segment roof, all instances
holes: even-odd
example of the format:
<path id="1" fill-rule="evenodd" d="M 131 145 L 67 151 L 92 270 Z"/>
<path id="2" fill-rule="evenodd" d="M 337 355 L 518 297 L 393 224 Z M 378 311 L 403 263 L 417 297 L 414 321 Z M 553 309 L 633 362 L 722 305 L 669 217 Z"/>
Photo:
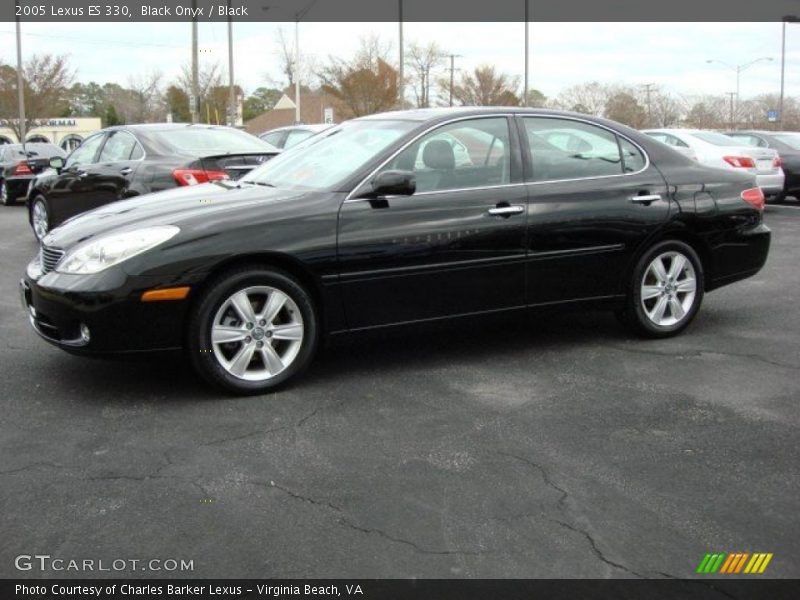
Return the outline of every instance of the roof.
<path id="1" fill-rule="evenodd" d="M 338 100 L 328 94 L 310 93 L 301 93 L 300 100 L 300 122 L 306 124 L 323 123 L 325 115 L 325 109 L 333 109 L 334 123 L 341 122 L 345 113 L 341 107 Z M 257 135 L 282 127 L 290 126 L 295 124 L 295 109 L 293 100 L 293 90 L 284 95 L 291 105 L 285 108 L 279 107 L 288 104 L 283 103 L 247 121 L 244 125 L 245 131 Z"/>

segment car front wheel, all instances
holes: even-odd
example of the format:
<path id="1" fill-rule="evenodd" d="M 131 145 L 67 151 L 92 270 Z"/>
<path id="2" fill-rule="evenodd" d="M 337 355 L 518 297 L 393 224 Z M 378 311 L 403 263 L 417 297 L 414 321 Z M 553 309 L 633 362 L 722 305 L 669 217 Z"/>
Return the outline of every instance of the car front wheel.
<path id="1" fill-rule="evenodd" d="M 36 237 L 41 242 L 50 230 L 49 221 L 49 211 L 46 200 L 41 196 L 37 196 L 34 200 L 31 206 L 31 226 Z"/>
<path id="2" fill-rule="evenodd" d="M 685 329 L 698 312 L 703 298 L 704 276 L 701 262 L 696 252 L 688 245 L 679 241 L 665 241 L 657 244 L 646 252 L 639 260 L 630 281 L 625 307 L 620 315 L 625 323 L 635 332 L 646 337 L 661 338 L 675 335 Z"/>
<path id="3" fill-rule="evenodd" d="M 191 313 L 189 321 L 187 347 L 193 367 L 205 380 L 228 391 L 240 394 L 254 394 L 272 391 L 305 368 L 313 356 L 317 343 L 317 319 L 312 299 L 300 283 L 286 273 L 264 267 L 250 266 L 234 270 L 215 280 L 197 301 Z"/>

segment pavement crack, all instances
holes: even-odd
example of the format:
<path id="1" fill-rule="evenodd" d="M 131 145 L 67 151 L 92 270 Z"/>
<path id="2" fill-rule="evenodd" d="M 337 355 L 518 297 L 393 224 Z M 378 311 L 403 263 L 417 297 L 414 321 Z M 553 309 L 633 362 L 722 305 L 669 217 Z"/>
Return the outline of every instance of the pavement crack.
<path id="1" fill-rule="evenodd" d="M 665 357 L 676 358 L 700 358 L 704 355 L 718 355 L 749 359 L 764 363 L 778 368 L 795 370 L 796 366 L 768 359 L 759 354 L 751 353 L 738 353 L 720 350 L 697 349 L 684 352 L 667 352 L 638 347 L 629 347 L 611 344 L 605 344 L 600 346 L 624 352 L 639 354 L 646 354 Z"/>
<path id="2" fill-rule="evenodd" d="M 598 559 L 608 565 L 641 578 L 645 578 L 646 577 L 621 564 L 608 559 L 599 547 L 593 536 L 586 531 L 564 522 L 556 520 L 552 520 L 552 522 L 581 535 L 588 541 L 593 552 Z"/>
<path id="3" fill-rule="evenodd" d="M 295 424 L 295 428 L 299 428 L 303 426 L 306 422 L 312 418 L 317 414 L 324 409 L 329 408 L 337 408 L 343 405 L 349 399 L 345 398 L 345 399 L 337 403 L 333 404 L 325 404 L 318 406 L 308 414 L 304 416 Z"/>
<path id="4" fill-rule="evenodd" d="M 272 433 L 287 429 L 287 426 L 281 426 L 281 427 L 265 430 L 259 430 L 236 436 L 227 437 L 200 444 L 200 447 L 205 447 L 233 442 L 259 436 L 265 436 Z"/>
<path id="5" fill-rule="evenodd" d="M 25 466 L 17 468 L 4 471 L 0 471 L 0 475 L 5 475 L 17 473 L 41 467 L 44 467 L 58 469 L 63 469 L 67 467 L 50 462 L 40 461 Z"/>
<path id="6" fill-rule="evenodd" d="M 546 469 L 541 465 L 529 459 L 515 454 L 503 452 L 499 452 L 500 455 L 511 458 L 528 465 L 532 467 L 540 473 L 543 481 L 546 485 L 559 492 L 560 496 L 557 502 L 557 505 L 562 511 L 565 507 L 566 501 L 568 497 L 568 493 L 551 479 Z"/>
<path id="7" fill-rule="evenodd" d="M 476 556 L 488 553 L 484 551 L 454 550 L 436 550 L 425 548 L 412 541 L 393 536 L 380 529 L 370 528 L 357 525 L 346 519 L 342 518 L 339 523 L 349 528 L 362 533 L 369 534 L 375 534 L 380 537 L 395 543 L 402 544 L 411 547 L 417 552 L 422 554 L 447 556 L 451 555 L 470 556 Z"/>
<path id="8" fill-rule="evenodd" d="M 273 481 L 268 482 L 256 481 L 249 481 L 248 483 L 269 489 L 276 489 L 295 499 L 332 510 L 338 513 L 342 513 L 342 508 L 326 501 L 322 501 L 296 492 L 284 486 L 278 484 Z"/>

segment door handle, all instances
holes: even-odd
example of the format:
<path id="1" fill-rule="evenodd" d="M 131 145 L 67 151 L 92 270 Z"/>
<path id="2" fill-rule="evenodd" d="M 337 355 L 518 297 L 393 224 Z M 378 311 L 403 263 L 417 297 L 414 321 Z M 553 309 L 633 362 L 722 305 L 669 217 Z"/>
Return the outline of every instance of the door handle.
<path id="1" fill-rule="evenodd" d="M 524 206 L 518 205 L 513 205 L 509 206 L 499 206 L 492 208 L 488 210 L 488 214 L 494 216 L 508 217 L 513 215 L 522 213 L 525 209 Z"/>
<path id="2" fill-rule="evenodd" d="M 641 195 L 633 196 L 629 198 L 630 202 L 636 203 L 649 204 L 655 201 L 662 200 L 661 195 L 657 194 L 647 194 Z"/>
<path id="3" fill-rule="evenodd" d="M 131 172 L 132 174 L 133 169 L 129 167 L 126 167 L 122 169 L 121 168 L 120 173 L 123 175 L 129 175 Z"/>

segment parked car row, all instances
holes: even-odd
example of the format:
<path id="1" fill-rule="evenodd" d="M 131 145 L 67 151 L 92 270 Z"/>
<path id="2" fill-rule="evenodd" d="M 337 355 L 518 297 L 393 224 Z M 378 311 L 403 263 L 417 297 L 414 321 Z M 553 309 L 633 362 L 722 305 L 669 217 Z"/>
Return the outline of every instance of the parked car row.
<path id="1" fill-rule="evenodd" d="M 27 161 L 38 175 L 31 181 L 27 194 L 29 221 L 36 238 L 41 240 L 50 230 L 76 215 L 115 201 L 180 186 L 189 186 L 221 179 L 237 179 L 280 152 L 276 148 L 252 135 L 229 127 L 205 125 L 170 124 L 149 124 L 110 127 L 90 136 L 66 158 L 54 152 L 45 163 L 51 168 L 41 173 L 41 161 Z"/>
<path id="2" fill-rule="evenodd" d="M 321 340 L 353 332 L 500 312 L 523 316 L 521 311 L 540 306 L 596 304 L 613 310 L 637 334 L 660 339 L 683 331 L 697 314 L 705 293 L 757 273 L 766 262 L 771 234 L 762 219 L 764 192 L 755 184 L 759 168 L 711 168 L 687 157 L 643 133 L 614 122 L 573 113 L 540 109 L 483 107 L 429 109 L 379 114 L 339 124 L 285 151 L 245 175 L 240 174 L 273 151 L 264 143 L 190 145 L 174 138 L 198 139 L 211 128 L 154 126 L 108 130 L 66 163 L 34 185 L 33 206 L 41 195 L 49 200 L 62 188 L 84 190 L 93 205 L 96 194 L 115 199 L 134 187 L 111 182 L 130 166 L 139 193 L 176 185 L 176 189 L 115 202 L 80 215 L 43 236 L 39 254 L 31 262 L 19 287 L 31 326 L 43 339 L 69 352 L 89 355 L 184 350 L 200 377 L 231 392 L 250 394 L 270 391 L 294 377 L 309 364 Z M 91 165 L 97 165 L 97 185 L 87 185 Z M 107 158 L 102 151 L 107 145 L 122 147 Z"/>
<path id="3" fill-rule="evenodd" d="M 778 201 L 800 194 L 800 132 L 733 131 L 724 133 L 703 130 L 662 128 L 642 130 L 647 135 L 671 147 L 677 151 L 705 165 L 745 171 L 754 175 L 759 186 L 768 198 Z"/>
<path id="4" fill-rule="evenodd" d="M 24 197 L 27 193 L 29 185 L 36 175 L 49 168 L 51 158 L 57 157 L 62 158 L 66 155 L 61 148 L 55 145 L 46 143 L 27 143 L 25 144 L 10 144 L 0 145 L 0 201 L 5 205 L 14 205 L 18 197 Z"/>

